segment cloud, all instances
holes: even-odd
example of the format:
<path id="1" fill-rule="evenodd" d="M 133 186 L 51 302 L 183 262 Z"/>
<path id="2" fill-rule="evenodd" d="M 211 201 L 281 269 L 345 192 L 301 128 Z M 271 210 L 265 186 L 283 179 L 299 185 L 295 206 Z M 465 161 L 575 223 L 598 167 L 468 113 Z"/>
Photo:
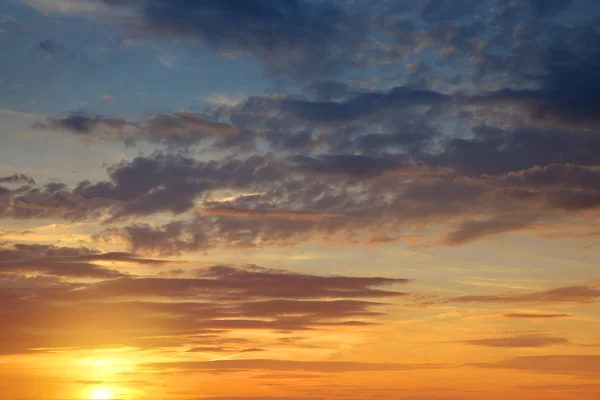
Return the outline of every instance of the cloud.
<path id="1" fill-rule="evenodd" d="M 424 153 L 417 157 L 431 166 L 451 167 L 466 175 L 476 175 L 485 174 L 498 175 L 532 168 L 536 166 L 547 167 L 553 164 L 572 164 L 580 166 L 595 166 L 600 164 L 597 154 L 589 152 L 589 148 L 594 148 L 599 142 L 598 136 L 582 133 L 538 130 L 532 129 L 514 129 L 506 130 L 488 127 L 474 129 L 475 137 L 471 139 L 455 138 L 448 140 L 440 152 L 434 153 Z"/>
<path id="2" fill-rule="evenodd" d="M 537 16 L 545 16 L 549 15 L 551 16 L 567 10 L 572 4 L 574 0 L 550 0 L 546 1 L 542 0 L 528 0 L 526 3 L 534 10 Z"/>
<path id="3" fill-rule="evenodd" d="M 448 300 L 448 302 L 461 303 L 586 303 L 593 302 L 600 299 L 600 288 L 593 286 L 585 286 L 570 286 L 529 293 L 516 294 L 516 293 L 500 295 L 474 295 L 455 297 Z"/>
<path id="4" fill-rule="evenodd" d="M 94 138 L 109 141 L 122 141 L 130 145 L 138 141 L 148 141 L 154 143 L 185 146 L 195 144 L 205 139 L 232 138 L 237 137 L 241 131 L 234 126 L 224 123 L 213 122 L 198 114 L 183 110 L 177 113 L 154 114 L 148 117 L 145 125 L 119 118 L 106 118 L 102 116 L 93 116 L 77 113 L 64 118 L 49 118 L 44 122 L 35 124 L 34 128 L 66 132 L 71 133 L 81 138 Z"/>
<path id="5" fill-rule="evenodd" d="M 99 253 L 86 248 L 80 248 L 58 247 L 50 245 L 35 245 L 15 244 L 9 247 L 0 247 L 0 274 L 39 274 L 72 278 L 91 278 L 102 279 L 121 278 L 127 274 L 95 264 L 95 262 L 116 262 L 145 265 L 159 265 L 167 263 L 166 261 L 139 258 L 131 254 L 125 253 Z"/>
<path id="6" fill-rule="evenodd" d="M 317 102 L 288 99 L 281 100 L 281 108 L 284 112 L 288 112 L 300 120 L 326 124 L 336 124 L 360 119 L 366 116 L 377 115 L 386 110 L 407 108 L 425 105 L 430 106 L 435 104 L 446 103 L 450 100 L 448 96 L 437 92 L 406 87 L 396 87 L 386 92 L 374 92 L 362 93 L 339 102 Z"/>
<path id="7" fill-rule="evenodd" d="M 470 17 L 475 13 L 477 8 L 482 7 L 477 1 L 469 0 L 463 2 L 458 6 L 450 0 L 431 0 L 422 5 L 422 16 L 425 21 L 430 22 L 448 21 L 449 20 L 459 19 L 463 17 Z"/>
<path id="8" fill-rule="evenodd" d="M 254 247 L 272 245 L 294 245 L 314 238 L 347 242 L 401 241 L 408 227 L 436 225 L 439 230 L 420 238 L 433 244 L 457 246 L 514 232 L 525 231 L 539 234 L 596 211 L 600 205 L 599 167 L 557 164 L 498 175 L 463 176 L 450 169 L 433 168 L 422 162 L 407 162 L 404 156 L 335 155 L 278 157 L 274 154 L 250 156 L 246 158 L 228 157 L 221 160 L 198 161 L 185 153 L 156 153 L 108 167 L 109 180 L 95 182 L 83 181 L 71 188 L 54 182 L 41 188 L 27 187 L 1 190 L 0 199 L 4 217 L 29 218 L 105 219 L 109 226 L 95 237 L 102 240 L 120 239 L 129 244 L 132 250 L 171 254 L 217 247 Z M 182 215 L 181 219 L 159 224 L 135 222 L 116 227 L 116 222 L 130 221 L 137 216 L 158 215 Z M 223 199 L 220 193 L 235 193 Z"/>
<path id="9" fill-rule="evenodd" d="M 359 155 L 325 155 L 318 158 L 313 158 L 301 156 L 296 156 L 288 158 L 289 163 L 294 169 L 311 174 L 315 174 L 357 176 L 375 176 L 383 174 L 388 174 L 407 175 L 418 174 L 419 166 L 412 165 L 393 158 L 376 158 Z"/>
<path id="10" fill-rule="evenodd" d="M 186 351 L 186 353 L 230 353 L 237 352 L 242 353 L 259 352 L 266 351 L 263 349 L 245 349 L 241 350 L 233 348 L 227 347 L 195 347 Z"/>
<path id="11" fill-rule="evenodd" d="M 111 180 L 97 183 L 81 182 L 73 192 L 87 199 L 99 198 L 121 202 L 121 208 L 116 212 L 115 217 L 134 215 L 148 215 L 159 212 L 169 211 L 176 214 L 191 210 L 195 205 L 195 200 L 199 195 L 218 188 L 242 188 L 264 184 L 282 176 L 281 164 L 275 160 L 268 157 L 254 156 L 244 160 L 232 160 L 220 163 L 214 161 L 202 162 L 187 157 L 173 156 L 157 154 L 151 157 L 138 157 L 132 161 L 113 166 L 109 171 Z"/>
<path id="12" fill-rule="evenodd" d="M 205 111 L 167 111 L 163 99 L 153 96 L 152 108 L 166 110 L 144 117 L 77 113 L 45 117 L 31 136 L 14 138 L 34 148 L 45 146 L 41 136 L 64 136 L 86 143 L 85 149 L 119 153 L 119 142 L 138 147 L 141 154 L 106 167 L 105 177 L 85 177 L 86 170 L 54 180 L 53 168 L 39 170 L 40 163 L 27 164 L 16 174 L 0 178 L 0 215 L 7 227 L 85 221 L 70 228 L 89 235 L 103 248 L 127 247 L 127 253 L 44 245 L 2 244 L 0 251 L 0 354 L 128 346 L 157 354 L 168 363 L 143 364 L 151 372 L 249 372 L 253 375 L 333 374 L 351 372 L 411 371 L 440 366 L 422 364 L 346 362 L 346 347 L 380 332 L 389 303 L 414 298 L 400 289 L 411 281 L 381 277 L 325 276 L 247 266 L 220 265 L 196 269 L 192 262 L 157 259 L 189 252 L 274 249 L 296 245 L 406 243 L 412 246 L 464 246 L 517 233 L 589 240 L 597 239 L 600 204 L 599 67 L 600 43 L 593 1 L 582 15 L 580 0 L 466 1 L 192 0 L 23 0 L 45 12 L 90 15 L 112 35 L 125 33 L 153 44 L 117 58 L 157 62 L 157 55 L 178 54 L 177 82 L 188 79 L 184 52 L 203 46 L 229 59 L 237 71 L 259 60 L 270 72 L 250 97 L 204 96 Z M 569 322 L 570 314 L 504 310 L 507 306 L 586 306 L 600 301 L 600 287 L 595 283 L 569 284 L 558 288 L 440 295 L 441 305 L 502 307 L 501 316 L 518 325 L 540 321 Z M 556 355 L 471 363 L 473 367 L 597 377 L 597 356 Z M 489 352 L 539 352 L 569 343 L 565 335 L 527 332 L 469 338 L 459 343 Z M 33 56 L 56 57 L 66 51 L 57 41 L 30 39 Z M 95 39 L 85 45 L 86 65 L 115 59 L 95 52 Z M 361 396 L 365 391 L 334 384 L 325 392 Z M 403 397 L 380 388 L 366 396 Z M 131 65 L 121 71 L 126 82 L 138 69 Z M 250 353 L 263 351 L 264 359 L 245 359 Z M 320 395 L 314 386 L 305 386 L 308 397 Z M 21 94 L 36 90 L 35 79 L 24 88 Z M 210 362 L 211 354 L 234 358 Z M 3 29 L 15 22 L 0 18 Z M 155 72 L 173 74 L 173 70 L 157 68 Z M 321 361 L 307 361 L 316 353 Z"/>
<path id="13" fill-rule="evenodd" d="M 435 243 L 456 246 L 517 231 L 543 232 L 543 224 L 559 224 L 565 210 L 574 215 L 597 208 L 596 167 L 581 167 L 569 165 L 554 165 L 543 168 L 538 167 L 510 174 L 469 179 L 419 164 L 409 164 L 391 157 L 382 158 L 348 155 L 313 158 L 302 156 L 290 157 L 284 160 L 256 156 L 246 160 L 202 163 L 183 158 L 167 158 L 163 156 L 136 159 L 133 163 L 120 165 L 111 170 L 114 183 L 82 184 L 75 192 L 89 199 L 100 197 L 122 202 L 115 214 L 121 216 L 168 211 L 180 213 L 195 209 L 197 214 L 186 220 L 170 222 L 161 226 L 137 223 L 125 228 L 108 228 L 99 238 L 118 237 L 129 243 L 134 251 L 154 251 L 165 254 L 223 246 L 252 247 L 276 244 L 296 244 L 310 237 L 350 238 L 361 231 L 374 233 L 361 241 L 385 237 L 391 240 L 402 240 L 403 227 L 435 223 L 441 228 L 437 236 L 429 236 Z M 209 200 L 211 193 L 224 189 L 250 191 L 253 195 L 235 197 L 226 201 Z M 169 196 L 162 196 L 162 187 L 169 190 Z M 177 171 L 177 179 L 170 178 L 171 171 Z M 206 199 L 202 207 L 201 198 Z"/>
<path id="14" fill-rule="evenodd" d="M 509 337 L 492 338 L 468 340 L 461 342 L 469 345 L 482 346 L 496 348 L 534 348 L 552 346 L 552 345 L 569 344 L 568 340 L 563 338 L 538 334 L 529 334 L 525 335 L 521 335 Z"/>
<path id="15" fill-rule="evenodd" d="M 70 0 L 51 1 L 47 0 L 25 0 L 29 5 L 47 11 L 96 15 L 100 21 L 119 20 L 119 16 L 127 15 L 123 26 L 136 34 L 199 41 L 220 54 L 249 55 L 256 57 L 271 71 L 304 76 L 330 74 L 345 66 L 346 53 L 358 47 L 366 29 L 365 23 L 352 12 L 335 2 L 323 1 L 291 0 L 285 3 L 272 0 L 237 0 L 192 2 L 185 0 L 128 0 L 124 1 L 100 0 L 77 2 Z"/>
<path id="16" fill-rule="evenodd" d="M 76 113 L 64 118 L 51 118 L 34 126 L 38 128 L 69 132 L 79 136 L 109 140 L 122 140 L 130 144 L 138 140 L 169 145 L 190 146 L 203 141 L 206 146 L 210 144 L 218 149 L 232 149 L 239 148 L 255 151 L 264 143 L 274 150 L 292 153 L 314 153 L 333 146 L 348 151 L 380 152 L 389 149 L 421 149 L 433 140 L 436 132 L 428 121 L 443 108 L 451 105 L 451 98 L 441 93 L 405 87 L 396 87 L 386 92 L 374 91 L 363 91 L 338 101 L 317 101 L 261 96 L 252 96 L 233 106 L 217 106 L 210 112 L 203 115 L 187 111 L 151 115 L 142 123 L 113 118 Z M 374 133 L 368 130 L 366 124 L 374 124 L 381 127 L 382 133 Z M 331 132 L 324 132 L 319 129 L 335 129 Z"/>
<path id="17" fill-rule="evenodd" d="M 310 220 L 320 220 L 326 217 L 335 216 L 330 214 L 315 213 L 300 211 L 273 211 L 251 210 L 252 209 L 244 210 L 229 208 L 205 208 L 198 211 L 204 214 L 223 216 L 236 216 L 252 218 L 272 218 Z"/>
<path id="18" fill-rule="evenodd" d="M 73 114 L 64 118 L 50 118 L 45 122 L 34 125 L 35 128 L 42 129 L 50 129 L 58 131 L 65 131 L 80 136 L 90 136 L 96 134 L 103 138 L 109 139 L 115 137 L 122 140 L 120 136 L 125 135 L 126 130 L 129 129 L 136 131 L 139 129 L 137 124 L 132 123 L 124 119 L 116 118 L 105 118 L 101 116 L 88 116 L 85 114 Z"/>
<path id="19" fill-rule="evenodd" d="M 52 276 L 29 278 L 18 275 L 0 276 L 2 291 L 0 298 L 5 306 L 0 312 L 3 324 L 0 330 L 0 353 L 17 353 L 62 347 L 83 348 L 102 346 L 132 346 L 142 348 L 168 348 L 185 346 L 189 352 L 225 351 L 233 353 L 248 353 L 260 351 L 258 347 L 247 347 L 252 341 L 222 334 L 228 332 L 234 334 L 239 330 L 293 331 L 328 330 L 349 330 L 370 325 L 379 313 L 373 311 L 384 304 L 360 299 L 394 298 L 403 294 L 383 287 L 409 283 L 406 279 L 368 277 L 320 276 L 294 273 L 251 266 L 245 267 L 216 266 L 187 272 L 186 278 L 146 277 L 129 276 L 121 279 L 117 276 L 92 274 L 92 277 L 106 279 L 99 282 L 64 282 Z M 157 265 L 161 261 L 141 259 L 125 254 L 101 254 L 90 250 L 21 245 L 0 255 L 8 261 L 21 260 L 33 253 L 32 263 L 38 266 L 36 272 L 53 275 L 57 260 L 79 271 L 67 277 L 87 276 L 86 265 L 97 260 Z M 34 257 L 42 252 L 45 257 Z"/>
<path id="20" fill-rule="evenodd" d="M 74 220 L 99 217 L 103 211 L 114 205 L 114 201 L 103 199 L 86 199 L 70 190 L 66 185 L 59 183 L 50 183 L 41 188 L 30 186 L 25 186 L 11 190 L 0 187 L 0 217 L 8 217 L 20 219 L 51 218 L 62 218 Z M 34 182 L 28 178 L 27 182 Z"/>
<path id="21" fill-rule="evenodd" d="M 547 356 L 534 356 L 518 357 L 494 363 L 488 363 L 474 364 L 474 366 L 484 368 L 511 369 L 538 373 L 549 374 L 569 375 L 585 377 L 595 377 L 600 371 L 600 356 L 590 355 L 549 355 Z"/>
<path id="22" fill-rule="evenodd" d="M 245 100 L 245 97 L 240 95 L 223 94 L 219 93 L 212 93 L 214 94 L 205 95 L 198 98 L 213 106 L 217 107 L 221 106 L 234 107 L 236 106 L 244 100 Z"/>
<path id="23" fill-rule="evenodd" d="M 130 144 L 141 140 L 173 146 L 210 145 L 220 150 L 235 150 L 256 151 L 266 144 L 271 150 L 289 155 L 342 157 L 348 155 L 388 158 L 402 154 L 404 160 L 419 161 L 436 168 L 450 168 L 467 175 L 502 174 L 560 163 L 582 166 L 594 166 L 600 164 L 597 154 L 588 150 L 600 145 L 598 137 L 583 126 L 553 126 L 545 116 L 542 124 L 513 121 L 512 113 L 503 111 L 506 103 L 513 109 L 531 109 L 527 104 L 538 104 L 540 100 L 549 101 L 554 96 L 543 91 L 517 91 L 510 89 L 473 96 L 447 95 L 437 91 L 418 89 L 408 86 L 400 86 L 387 91 L 370 91 L 350 92 L 349 96 L 337 101 L 320 101 L 272 96 L 255 96 L 225 110 L 220 107 L 205 115 L 185 111 L 152 115 L 142 124 L 115 118 L 77 114 L 64 118 L 52 118 L 36 127 L 72 132 L 77 135 L 108 140 L 122 140 Z M 440 124 L 448 126 L 450 120 L 466 126 L 468 134 L 442 132 Z M 485 113 L 502 115 L 500 127 Z M 565 100 L 565 104 L 571 104 L 573 100 Z M 592 121 L 591 127 L 599 125 Z M 581 122 L 586 118 L 576 117 Z M 540 112 L 531 110 L 532 115 Z"/>
<path id="24" fill-rule="evenodd" d="M 49 60 L 54 59 L 59 56 L 65 52 L 65 47 L 62 45 L 51 40 L 45 40 L 38 43 L 38 47 L 42 55 L 42 59 Z"/>
<path id="25" fill-rule="evenodd" d="M 21 183 L 31 185 L 35 184 L 35 180 L 31 177 L 23 174 L 15 173 L 15 174 L 8 176 L 0 177 L 0 183 L 14 183 L 12 184 Z"/>
<path id="26" fill-rule="evenodd" d="M 464 221 L 458 229 L 449 233 L 443 241 L 449 246 L 461 245 L 472 242 L 478 239 L 520 230 L 530 226 L 534 221 L 533 217 L 523 216 L 501 216 L 483 221 Z"/>
<path id="27" fill-rule="evenodd" d="M 70 14 L 94 13 L 99 12 L 106 11 L 106 7 L 101 2 L 94 0 L 22 0 L 26 3 L 31 6 L 46 12 L 52 12 Z"/>
<path id="28" fill-rule="evenodd" d="M 254 360 L 224 360 L 201 362 L 175 362 L 153 363 L 144 365 L 150 368 L 163 370 L 176 368 L 180 369 L 198 371 L 218 371 L 220 372 L 244 370 L 275 371 L 297 371 L 331 373 L 358 372 L 379 371 L 403 371 L 419 369 L 434 368 L 439 367 L 431 364 L 396 364 L 352 362 L 338 361 L 300 361 L 258 359 Z"/>
<path id="29" fill-rule="evenodd" d="M 550 314 L 528 313 L 510 313 L 503 315 L 507 318 L 516 319 L 539 319 L 543 320 L 546 319 L 565 318 L 572 317 L 568 314 Z"/>
<path id="30" fill-rule="evenodd" d="M 128 278 L 104 282 L 70 294 L 76 297 L 117 297 L 124 296 L 177 297 L 182 298 L 198 296 L 209 296 L 222 300 L 274 298 L 287 299 L 335 298 L 377 298 L 401 296 L 401 293 L 376 288 L 385 285 L 408 283 L 406 279 L 332 277 L 324 277 L 290 273 L 282 271 L 272 271 L 253 266 L 241 269 L 225 266 L 215 266 L 201 272 L 198 278 Z M 343 311 L 346 305 L 349 309 L 370 305 L 367 303 L 338 303 L 339 310 Z M 318 307 L 323 306 L 316 303 L 306 303 L 307 307 L 313 306 Z M 261 307 L 267 307 L 269 303 L 264 303 Z"/>

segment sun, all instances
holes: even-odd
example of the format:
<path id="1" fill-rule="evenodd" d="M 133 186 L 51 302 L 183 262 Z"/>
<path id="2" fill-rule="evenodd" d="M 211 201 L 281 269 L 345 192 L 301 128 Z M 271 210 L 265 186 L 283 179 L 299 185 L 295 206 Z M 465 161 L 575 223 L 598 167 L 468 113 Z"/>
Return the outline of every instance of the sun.
<path id="1" fill-rule="evenodd" d="M 104 387 L 97 387 L 93 389 L 92 389 L 89 394 L 89 399 L 92 400 L 111 400 L 114 398 L 112 390 L 108 388 Z"/>

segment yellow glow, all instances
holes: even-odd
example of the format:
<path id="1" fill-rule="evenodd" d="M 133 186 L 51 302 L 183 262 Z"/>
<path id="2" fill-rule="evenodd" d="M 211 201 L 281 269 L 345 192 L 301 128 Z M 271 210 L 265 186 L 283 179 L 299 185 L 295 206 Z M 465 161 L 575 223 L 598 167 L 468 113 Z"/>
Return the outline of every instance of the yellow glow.
<path id="1" fill-rule="evenodd" d="M 90 391 L 89 398 L 91 400 L 112 400 L 114 397 L 113 392 L 111 389 L 104 387 L 96 387 Z"/>

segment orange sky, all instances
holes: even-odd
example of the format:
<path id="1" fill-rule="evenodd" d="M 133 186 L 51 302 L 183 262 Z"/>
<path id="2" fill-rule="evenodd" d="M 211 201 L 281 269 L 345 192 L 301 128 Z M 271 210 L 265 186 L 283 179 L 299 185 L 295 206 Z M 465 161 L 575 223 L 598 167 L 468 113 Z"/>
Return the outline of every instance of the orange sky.
<path id="1" fill-rule="evenodd" d="M 593 282 L 561 285 L 539 274 L 534 266 L 520 271 L 522 277 L 508 278 L 523 255 L 506 252 L 507 242 L 491 242 L 469 248 L 476 263 L 493 262 L 485 271 L 471 268 L 469 261 L 457 269 L 434 250 L 402 250 L 396 246 L 368 247 L 366 255 L 350 247 L 310 245 L 288 251 L 298 256 L 296 262 L 281 254 L 282 259 L 261 260 L 265 267 L 204 267 L 209 260 L 219 265 L 219 255 L 172 259 L 167 263 L 115 253 L 87 257 L 56 248 L 54 255 L 27 260 L 57 265 L 89 265 L 137 275 L 136 279 L 57 281 L 29 275 L 3 277 L 4 297 L 0 390 L 9 398 L 22 399 L 209 399 L 395 399 L 399 398 L 432 399 L 506 399 L 594 399 L 598 389 L 599 359 L 597 290 Z M 568 257 L 574 251 L 563 247 L 550 265 L 559 275 L 589 265 L 586 260 Z M 317 274 L 321 262 L 332 263 L 333 274 Z M 233 251 L 228 256 L 248 263 L 247 253 Z M 337 269 L 364 273 L 340 275 Z M 285 270 L 270 268 L 281 263 L 287 266 Z M 492 258 L 498 251 L 506 255 L 501 259 Z"/>

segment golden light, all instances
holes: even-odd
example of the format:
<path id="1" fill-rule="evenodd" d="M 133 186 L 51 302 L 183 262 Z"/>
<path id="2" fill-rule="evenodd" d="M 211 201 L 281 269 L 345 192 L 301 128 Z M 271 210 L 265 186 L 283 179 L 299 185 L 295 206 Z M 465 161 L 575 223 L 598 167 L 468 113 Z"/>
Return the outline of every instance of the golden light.
<path id="1" fill-rule="evenodd" d="M 91 390 L 89 394 L 89 399 L 92 400 L 112 400 L 114 397 L 113 392 L 111 389 L 104 387 L 96 387 Z"/>

